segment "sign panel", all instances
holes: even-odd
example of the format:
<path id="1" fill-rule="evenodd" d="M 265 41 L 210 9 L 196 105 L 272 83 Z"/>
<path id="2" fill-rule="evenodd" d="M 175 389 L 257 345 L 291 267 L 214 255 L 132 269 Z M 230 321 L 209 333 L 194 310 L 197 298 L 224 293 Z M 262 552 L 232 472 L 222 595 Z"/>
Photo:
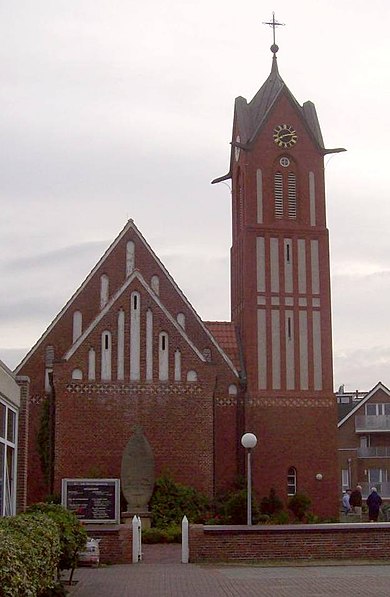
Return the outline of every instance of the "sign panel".
<path id="1" fill-rule="evenodd" d="M 62 479 L 62 505 L 71 511 L 75 513 L 80 520 L 86 523 L 119 523 L 120 519 L 120 484 L 119 479 Z"/>

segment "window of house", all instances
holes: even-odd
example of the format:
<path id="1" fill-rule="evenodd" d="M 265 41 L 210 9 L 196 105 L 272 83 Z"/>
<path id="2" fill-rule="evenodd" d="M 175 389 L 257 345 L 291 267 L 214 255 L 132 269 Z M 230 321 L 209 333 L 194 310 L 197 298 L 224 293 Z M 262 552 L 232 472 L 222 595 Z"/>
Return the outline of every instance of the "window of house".
<path id="1" fill-rule="evenodd" d="M 342 490 L 345 491 L 349 488 L 350 488 L 351 485 L 349 477 L 349 470 L 347 469 L 342 469 L 341 474 L 341 478 Z"/>
<path id="2" fill-rule="evenodd" d="M 288 469 L 287 482 L 287 492 L 289 496 L 294 496 L 297 492 L 297 472 L 295 468 L 296 467 L 291 467 Z"/>
<path id="3" fill-rule="evenodd" d="M 365 411 L 366 415 L 371 416 L 390 415 L 390 403 L 369 403 L 365 405 Z"/>
<path id="4" fill-rule="evenodd" d="M 17 423 L 17 412 L 11 408 L 5 403 L 0 400 L 0 516 L 10 516 L 16 514 L 16 463 Z"/>

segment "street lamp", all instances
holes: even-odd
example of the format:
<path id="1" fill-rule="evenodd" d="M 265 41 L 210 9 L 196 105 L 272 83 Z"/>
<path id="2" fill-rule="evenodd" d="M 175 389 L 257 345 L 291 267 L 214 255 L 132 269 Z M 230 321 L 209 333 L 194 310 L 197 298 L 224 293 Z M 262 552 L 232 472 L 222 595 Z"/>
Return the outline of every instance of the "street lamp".
<path id="1" fill-rule="evenodd" d="M 251 450 L 256 446 L 257 442 L 257 437 L 252 433 L 245 433 L 241 439 L 241 443 L 246 450 L 247 448 L 247 524 L 248 526 L 252 525 L 252 514 L 251 491 Z"/>

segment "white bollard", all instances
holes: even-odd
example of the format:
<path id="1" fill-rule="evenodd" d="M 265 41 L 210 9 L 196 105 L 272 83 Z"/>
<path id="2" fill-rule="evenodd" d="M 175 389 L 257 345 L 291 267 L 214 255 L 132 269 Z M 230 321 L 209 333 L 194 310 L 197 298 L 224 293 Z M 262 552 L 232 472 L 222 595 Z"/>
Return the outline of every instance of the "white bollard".
<path id="1" fill-rule="evenodd" d="M 142 548 L 142 522 L 140 517 L 138 517 L 138 561 L 142 561 L 143 557 Z"/>
<path id="2" fill-rule="evenodd" d="M 189 561 L 189 525 L 188 520 L 186 516 L 184 516 L 182 520 L 182 560 L 181 558 L 182 563 L 188 563 Z"/>
<path id="3" fill-rule="evenodd" d="M 134 515 L 133 519 L 132 520 L 132 562 L 136 564 L 139 560 L 139 528 L 138 517 Z"/>

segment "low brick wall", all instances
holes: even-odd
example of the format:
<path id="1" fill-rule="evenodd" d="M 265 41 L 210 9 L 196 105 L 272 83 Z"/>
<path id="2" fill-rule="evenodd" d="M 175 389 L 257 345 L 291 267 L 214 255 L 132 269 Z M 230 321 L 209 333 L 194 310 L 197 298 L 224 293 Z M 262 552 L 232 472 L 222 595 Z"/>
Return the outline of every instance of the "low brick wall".
<path id="1" fill-rule="evenodd" d="M 244 526 L 190 525 L 189 536 L 190 562 L 245 562 L 303 560 L 388 560 L 390 556 L 390 523 L 341 523 L 336 524 L 302 525 L 261 525 L 250 527 Z"/>
<path id="2" fill-rule="evenodd" d="M 100 563 L 105 564 L 128 564 L 132 562 L 132 529 L 131 525 L 119 524 L 121 525 L 86 525 L 86 529 L 89 537 L 96 539 L 100 539 L 99 547 L 100 555 Z"/>

